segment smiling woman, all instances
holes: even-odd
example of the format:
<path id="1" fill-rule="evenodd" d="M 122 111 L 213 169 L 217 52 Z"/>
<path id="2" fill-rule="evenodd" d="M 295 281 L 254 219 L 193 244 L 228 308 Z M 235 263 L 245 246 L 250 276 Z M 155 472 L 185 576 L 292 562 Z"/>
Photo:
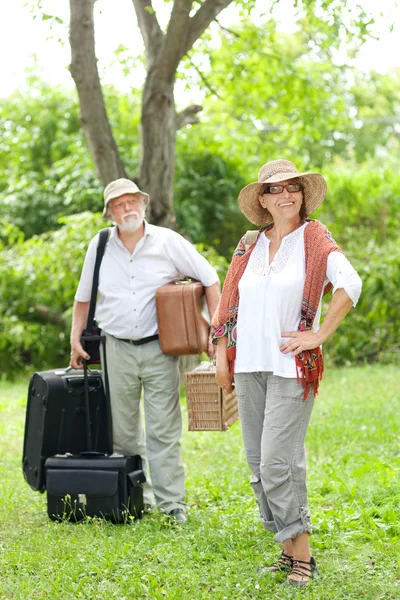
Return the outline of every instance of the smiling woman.
<path id="1" fill-rule="evenodd" d="M 274 221 L 279 220 L 281 217 L 285 219 L 292 217 L 293 219 L 293 214 L 298 215 L 303 222 L 307 215 L 305 206 L 303 202 L 303 186 L 299 180 L 284 181 L 279 184 L 273 185 L 267 184 L 261 194 L 259 201 L 262 207 L 269 211 Z"/>
<path id="2" fill-rule="evenodd" d="M 274 540 L 283 544 L 282 556 L 261 570 L 270 572 L 287 571 L 289 584 L 303 587 L 318 571 L 310 549 L 309 538 L 312 528 L 307 496 L 304 440 L 323 371 L 321 344 L 331 336 L 352 306 L 356 304 L 361 290 L 360 278 L 322 224 L 306 217 L 324 201 L 327 185 L 321 174 L 310 172 L 300 172 L 287 160 L 275 160 L 264 165 L 260 170 L 257 182 L 250 183 L 239 193 L 239 208 L 251 222 L 262 227 L 255 242 L 247 248 L 245 235 L 236 249 L 226 278 L 221 300 L 213 320 L 213 340 L 217 345 L 217 383 L 228 392 L 235 381 L 246 456 L 252 473 L 251 482 L 259 505 L 261 521 L 265 529 L 275 534 Z M 324 321 L 320 328 L 321 297 L 333 287 L 334 294 Z"/>

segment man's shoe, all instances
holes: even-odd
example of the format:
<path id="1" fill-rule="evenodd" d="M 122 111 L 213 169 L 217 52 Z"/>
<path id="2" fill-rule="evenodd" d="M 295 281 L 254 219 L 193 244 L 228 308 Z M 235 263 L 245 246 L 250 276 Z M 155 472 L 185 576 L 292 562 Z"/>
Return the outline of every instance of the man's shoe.
<path id="1" fill-rule="evenodd" d="M 143 508 L 143 514 L 153 514 L 154 512 L 154 505 L 153 505 L 149 503 L 144 503 Z"/>
<path id="2" fill-rule="evenodd" d="M 187 522 L 187 518 L 183 509 L 177 508 L 173 509 L 167 513 L 168 515 L 175 524 L 182 525 L 186 523 Z"/>

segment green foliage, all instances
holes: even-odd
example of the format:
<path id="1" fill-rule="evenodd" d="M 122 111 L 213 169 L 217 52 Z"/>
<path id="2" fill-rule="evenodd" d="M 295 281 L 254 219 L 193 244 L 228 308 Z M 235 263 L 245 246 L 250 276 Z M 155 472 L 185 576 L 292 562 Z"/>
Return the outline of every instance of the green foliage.
<path id="1" fill-rule="evenodd" d="M 350 364 L 356 362 L 400 362 L 400 340 L 399 336 L 400 326 L 400 249 L 397 238 L 380 247 L 373 239 L 366 239 L 363 256 L 354 261 L 363 282 L 363 290 L 357 307 L 349 313 L 333 338 L 328 341 L 324 349 L 331 360 L 337 365 Z"/>
<path id="2" fill-rule="evenodd" d="M 24 240 L 24 235 L 22 231 L 17 227 L 6 219 L 0 219 L 0 251 L 7 247 L 11 247 L 15 244 L 21 244 Z"/>
<path id="3" fill-rule="evenodd" d="M 338 69 L 330 63 L 317 43 L 311 41 L 306 31 L 289 36 L 276 31 L 275 23 L 271 20 L 255 25 L 247 21 L 234 29 L 235 35 L 221 37 L 221 45 L 218 51 L 210 54 L 209 67 L 204 69 L 209 91 L 209 97 L 204 104 L 206 111 L 205 117 L 212 148 L 239 148 L 247 167 L 258 168 L 260 163 L 281 156 L 317 165 L 327 162 L 335 153 L 342 153 L 346 144 L 339 134 L 344 129 L 350 127 L 352 120 L 349 114 L 349 99 L 346 95 L 347 74 L 345 69 Z M 198 55 L 199 67 L 204 65 L 204 56 Z"/>
<path id="4" fill-rule="evenodd" d="M 51 87 L 36 77 L 30 77 L 30 95 L 17 91 L 8 98 L 0 100 L 0 127 L 4 132 L 0 142 L 0 162 L 6 166 L 0 177 L 0 217 L 6 217 L 28 237 L 58 228 L 60 217 L 86 211 L 101 211 L 103 206 L 102 187 L 96 176 L 91 158 L 80 125 L 77 103 L 73 92 Z M 109 87 L 104 90 L 111 117 L 110 121 L 116 132 L 115 136 L 127 167 L 134 172 L 138 163 L 138 139 L 139 103 L 137 95 L 124 96 Z"/>
<path id="5" fill-rule="evenodd" d="M 337 241 L 343 244 L 345 251 L 353 256 L 364 257 L 366 243 L 372 239 L 378 246 L 390 240 L 398 240 L 398 217 L 400 210 L 400 176 L 393 165 L 381 167 L 378 162 L 369 162 L 362 166 L 350 163 L 331 168 L 324 173 L 328 184 L 328 194 L 322 206 L 311 216 L 319 219 L 329 227 Z"/>
<path id="6" fill-rule="evenodd" d="M 355 157 L 358 162 L 387 151 L 399 153 L 397 129 L 399 121 L 398 74 L 362 73 L 347 65 L 337 66 L 332 59 L 332 44 L 326 42 L 331 34 L 319 28 L 318 22 L 301 20 L 297 33 L 289 35 L 277 31 L 273 20 L 265 18 L 255 24 L 245 20 L 221 33 L 217 52 L 215 39 L 200 42 L 195 52 L 180 66 L 179 77 L 197 87 L 203 87 L 206 95 L 201 127 L 205 148 L 232 158 L 232 153 L 243 165 L 244 172 L 256 171 L 262 163 L 274 158 L 283 157 L 307 167 L 311 166 L 320 168 L 336 159 L 351 159 Z"/>
<path id="7" fill-rule="evenodd" d="M 208 261 L 216 270 L 222 286 L 225 280 L 226 274 L 229 267 L 229 263 L 227 259 L 219 254 L 212 246 L 207 246 L 200 243 L 196 244 L 196 248 Z"/>
<path id="8" fill-rule="evenodd" d="M 400 100 L 398 92 L 400 85 L 400 73 L 395 71 L 384 75 L 373 72 L 361 76 L 355 73 L 355 82 L 351 90 L 354 100 L 354 104 L 357 111 L 353 128 L 350 132 L 351 138 L 351 144 L 354 149 L 354 156 L 357 163 L 361 163 L 376 156 L 378 149 L 386 160 L 388 150 L 393 158 L 397 156 L 397 163 L 400 153 L 399 135 L 400 112 Z"/>
<path id="9" fill-rule="evenodd" d="M 238 208 L 237 199 L 238 190 L 245 185 L 245 181 L 240 175 L 238 166 L 236 162 L 217 153 L 212 153 L 205 148 L 196 146 L 195 132 L 193 132 L 194 143 L 183 136 L 179 139 L 174 200 L 174 207 L 179 229 L 190 237 L 192 241 L 214 246 L 224 256 L 230 256 L 233 247 L 236 243 L 237 232 L 247 227 L 247 221 Z"/>
<path id="10" fill-rule="evenodd" d="M 30 370 L 34 367 L 43 368 L 66 365 L 66 358 L 68 350 L 68 332 L 65 332 L 61 326 L 50 323 L 42 323 L 20 320 L 15 316 L 4 315 L 1 320 L 0 327 L 0 352 L 1 372 L 3 377 L 14 376 L 18 373 Z"/>
<path id="11" fill-rule="evenodd" d="M 0 252 L 0 307 L 2 314 L 2 321 L 0 331 L 0 359 L 3 374 L 14 374 L 17 370 L 27 367 L 44 368 L 48 366 L 61 366 L 66 363 L 69 347 L 69 336 L 72 305 L 87 245 L 97 231 L 105 226 L 99 214 L 83 213 L 75 216 L 65 217 L 63 221 L 64 225 L 58 230 L 40 235 Z"/>
<path id="12" fill-rule="evenodd" d="M 314 528 L 311 544 L 321 574 L 307 590 L 296 591 L 283 584 L 284 576 L 257 575 L 258 568 L 276 559 L 281 549 L 258 521 L 256 503 L 249 482 L 249 470 L 245 460 L 239 422 L 226 432 L 188 432 L 185 409 L 182 443 L 187 482 L 188 523 L 185 528 L 171 527 L 159 512 L 145 517 L 138 525 L 113 525 L 97 519 L 77 525 L 51 522 L 46 515 L 46 496 L 33 491 L 24 483 L 21 471 L 21 450 L 28 378 L 15 385 L 0 382 L 0 463 L 3 469 L 0 484 L 0 518 L 2 533 L 2 551 L 0 555 L 0 597 L 7 599 L 65 599 L 206 600 L 245 600 L 301 600 L 397 600 L 399 596 L 400 526 L 400 497 L 398 443 L 398 417 L 399 411 L 398 368 L 378 365 L 359 368 L 327 369 L 314 410 L 306 443 L 307 449 L 309 502 Z"/>

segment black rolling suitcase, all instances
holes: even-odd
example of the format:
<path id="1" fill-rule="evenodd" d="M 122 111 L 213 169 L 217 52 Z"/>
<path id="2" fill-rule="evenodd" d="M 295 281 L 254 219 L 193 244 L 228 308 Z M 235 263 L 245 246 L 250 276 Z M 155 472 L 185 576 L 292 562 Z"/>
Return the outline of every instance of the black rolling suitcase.
<path id="1" fill-rule="evenodd" d="M 84 386 L 84 375 L 82 371 L 68 368 L 38 372 L 33 375 L 29 384 L 23 451 L 23 474 L 28 484 L 35 490 L 43 492 L 46 486 L 44 468 L 45 459 L 56 454 L 72 453 L 76 454 L 87 450 L 87 443 Z M 112 453 L 112 437 L 109 411 L 100 371 L 89 371 L 88 376 L 91 438 L 93 442 L 93 450 L 104 453 Z"/>
<path id="2" fill-rule="evenodd" d="M 140 456 L 103 455 L 92 451 L 91 429 L 87 418 L 86 429 L 88 451 L 74 456 L 69 455 L 49 457 L 45 462 L 48 516 L 53 520 L 61 520 L 65 519 L 77 522 L 87 517 L 101 517 L 116 523 L 129 523 L 130 518 L 137 519 L 143 516 L 143 495 L 142 484 L 145 480 Z M 89 393 L 85 385 L 86 414 L 89 415 Z M 85 383 L 88 381 L 87 367 L 84 363 Z"/>
<path id="3" fill-rule="evenodd" d="M 30 380 L 28 392 L 22 464 L 23 473 L 27 482 L 33 489 L 41 492 L 45 491 L 45 482 L 44 465 L 46 458 L 56 454 L 71 453 L 79 453 L 88 449 L 87 441 L 84 391 L 84 376 L 82 370 L 74 370 L 69 367 L 65 369 L 57 369 L 35 373 Z M 100 371 L 91 371 L 88 377 L 90 426 L 92 449 L 104 453 L 112 453 L 111 420 Z M 93 276 L 90 306 L 87 327 L 82 340 L 91 356 L 91 364 L 100 363 L 99 346 L 101 338 L 99 330 L 93 331 L 93 324 L 96 302 L 100 267 L 110 232 L 109 228 L 100 231 Z"/>

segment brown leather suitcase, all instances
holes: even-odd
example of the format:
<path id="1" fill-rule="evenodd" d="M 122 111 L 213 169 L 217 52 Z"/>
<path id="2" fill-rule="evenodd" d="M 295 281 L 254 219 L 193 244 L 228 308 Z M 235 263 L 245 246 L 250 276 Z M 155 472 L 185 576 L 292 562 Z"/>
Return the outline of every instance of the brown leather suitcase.
<path id="1" fill-rule="evenodd" d="M 202 313 L 205 305 L 205 294 L 203 285 L 199 281 L 188 279 L 167 284 L 156 290 L 156 305 L 159 340 L 162 351 L 169 355 L 189 355 L 200 354 L 206 351 L 208 343 L 209 331 L 209 324 Z"/>

